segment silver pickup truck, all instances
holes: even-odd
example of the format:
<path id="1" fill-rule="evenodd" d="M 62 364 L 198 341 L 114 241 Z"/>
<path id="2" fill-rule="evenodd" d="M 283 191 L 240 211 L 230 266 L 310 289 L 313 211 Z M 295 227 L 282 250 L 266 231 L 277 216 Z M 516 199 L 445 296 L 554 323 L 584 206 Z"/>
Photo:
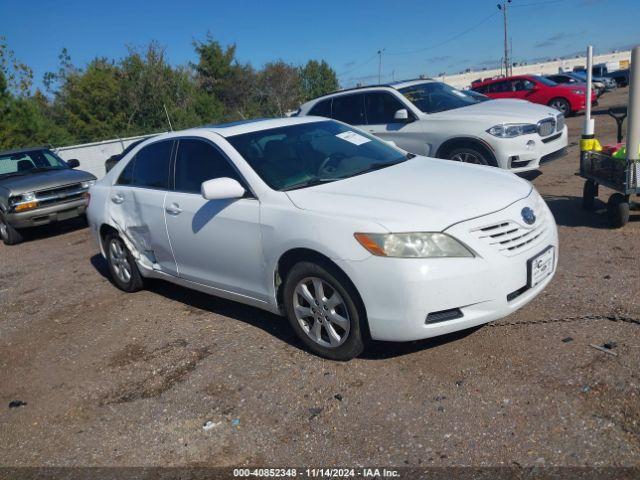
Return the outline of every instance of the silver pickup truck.
<path id="1" fill-rule="evenodd" d="M 47 148 L 36 147 L 0 152 L 0 237 L 6 245 L 18 244 L 22 239 L 21 229 L 53 223 L 84 215 L 88 200 L 88 190 L 97 178 L 90 173 L 74 169 L 79 166 L 78 160 L 64 161 Z"/>

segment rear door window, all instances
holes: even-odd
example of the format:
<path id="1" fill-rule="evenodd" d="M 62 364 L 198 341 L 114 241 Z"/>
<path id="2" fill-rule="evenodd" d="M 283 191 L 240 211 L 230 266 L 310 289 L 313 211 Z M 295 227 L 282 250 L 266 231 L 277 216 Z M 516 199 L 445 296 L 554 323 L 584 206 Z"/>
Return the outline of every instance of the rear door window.
<path id="1" fill-rule="evenodd" d="M 343 95 L 334 97 L 332 103 L 332 118 L 353 125 L 363 125 L 367 122 L 365 121 L 364 102 L 364 94 L 360 93 L 361 94 Z"/>
<path id="2" fill-rule="evenodd" d="M 141 149 L 135 156 L 133 167 L 132 182 L 132 186 L 160 189 L 169 189 L 169 177 L 171 157 L 173 142 L 172 140 L 161 141 L 156 142 Z"/>

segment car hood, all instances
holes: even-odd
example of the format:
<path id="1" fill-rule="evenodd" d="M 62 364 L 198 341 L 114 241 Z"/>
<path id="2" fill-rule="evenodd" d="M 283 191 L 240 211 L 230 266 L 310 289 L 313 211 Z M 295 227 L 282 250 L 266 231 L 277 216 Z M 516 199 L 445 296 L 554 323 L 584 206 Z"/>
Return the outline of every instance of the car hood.
<path id="1" fill-rule="evenodd" d="M 491 126 L 502 123 L 536 123 L 545 118 L 552 116 L 556 116 L 559 112 L 550 107 L 545 106 L 518 99 L 495 99 L 460 108 L 429 115 L 435 118 L 457 121 L 471 120 L 475 122 L 482 121 L 490 122 Z"/>
<path id="2" fill-rule="evenodd" d="M 23 175 L 4 178 L 0 177 L 0 187 L 7 190 L 10 195 L 17 195 L 28 192 L 47 189 L 90 180 L 94 180 L 97 178 L 89 173 L 81 170 L 67 169 L 52 170 Z"/>
<path id="3" fill-rule="evenodd" d="M 498 211 L 529 195 L 532 189 L 530 183 L 508 172 L 492 167 L 477 166 L 418 156 L 395 166 L 322 185 L 286 192 L 293 204 L 299 208 L 329 215 L 355 218 L 375 222 L 389 231 L 441 231 L 456 223 Z"/>

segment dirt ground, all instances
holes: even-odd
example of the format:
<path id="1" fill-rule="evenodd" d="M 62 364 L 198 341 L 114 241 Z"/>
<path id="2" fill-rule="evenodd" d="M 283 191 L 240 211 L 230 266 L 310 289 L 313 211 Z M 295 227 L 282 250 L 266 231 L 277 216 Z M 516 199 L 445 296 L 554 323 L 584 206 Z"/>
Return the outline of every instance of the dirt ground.
<path id="1" fill-rule="evenodd" d="M 568 156 L 544 166 L 533 182 L 546 199 L 557 220 L 561 239 L 558 273 L 542 295 L 522 310 L 492 325 L 437 339 L 406 344 L 374 343 L 364 355 L 348 363 L 329 362 L 307 353 L 292 335 L 285 320 L 262 311 L 156 281 L 141 293 L 124 294 L 106 279 L 106 267 L 86 229 L 77 223 L 32 233 L 24 244 L 0 248 L 0 464 L 7 466 L 199 466 L 212 465 L 343 466 L 368 465 L 411 466 L 551 466 L 640 466 L 640 214 L 623 229 L 609 230 L 604 211 L 584 212 L 580 206 L 583 180 L 576 176 L 582 115 L 568 119 L 571 145 Z M 596 112 L 596 129 L 603 141 L 615 140 L 615 122 L 603 113 L 608 106 L 626 104 L 628 88 L 604 95 Z M 614 356 L 589 347 L 615 341 Z M 24 407 L 8 408 L 12 400 L 26 401 Z M 214 422 L 211 430 L 202 430 L 206 421 Z M 600 190 L 600 201 L 608 199 L 608 192 Z"/>

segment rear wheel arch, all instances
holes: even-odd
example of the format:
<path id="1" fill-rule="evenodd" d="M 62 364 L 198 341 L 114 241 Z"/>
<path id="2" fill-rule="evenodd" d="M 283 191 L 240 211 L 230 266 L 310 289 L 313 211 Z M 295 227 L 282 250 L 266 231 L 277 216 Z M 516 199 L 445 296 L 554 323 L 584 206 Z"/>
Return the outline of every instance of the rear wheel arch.
<path id="1" fill-rule="evenodd" d="M 498 166 L 496 158 L 492 148 L 485 142 L 479 139 L 471 137 L 456 137 L 446 140 L 438 149 L 435 156 L 439 158 L 447 159 L 449 153 L 458 148 L 471 148 L 480 151 L 491 162 L 493 166 Z"/>
<path id="2" fill-rule="evenodd" d="M 315 250 L 306 248 L 295 248 L 287 251 L 280 256 L 276 265 L 273 278 L 277 305 L 284 312 L 284 300 L 283 296 L 285 280 L 288 274 L 295 264 L 303 261 L 315 263 L 330 271 L 338 276 L 340 280 L 345 282 L 349 288 L 353 290 L 355 296 L 355 300 L 363 320 L 364 332 L 369 339 L 370 337 L 368 322 L 364 303 L 357 288 L 346 273 L 338 265 L 325 255 Z"/>

